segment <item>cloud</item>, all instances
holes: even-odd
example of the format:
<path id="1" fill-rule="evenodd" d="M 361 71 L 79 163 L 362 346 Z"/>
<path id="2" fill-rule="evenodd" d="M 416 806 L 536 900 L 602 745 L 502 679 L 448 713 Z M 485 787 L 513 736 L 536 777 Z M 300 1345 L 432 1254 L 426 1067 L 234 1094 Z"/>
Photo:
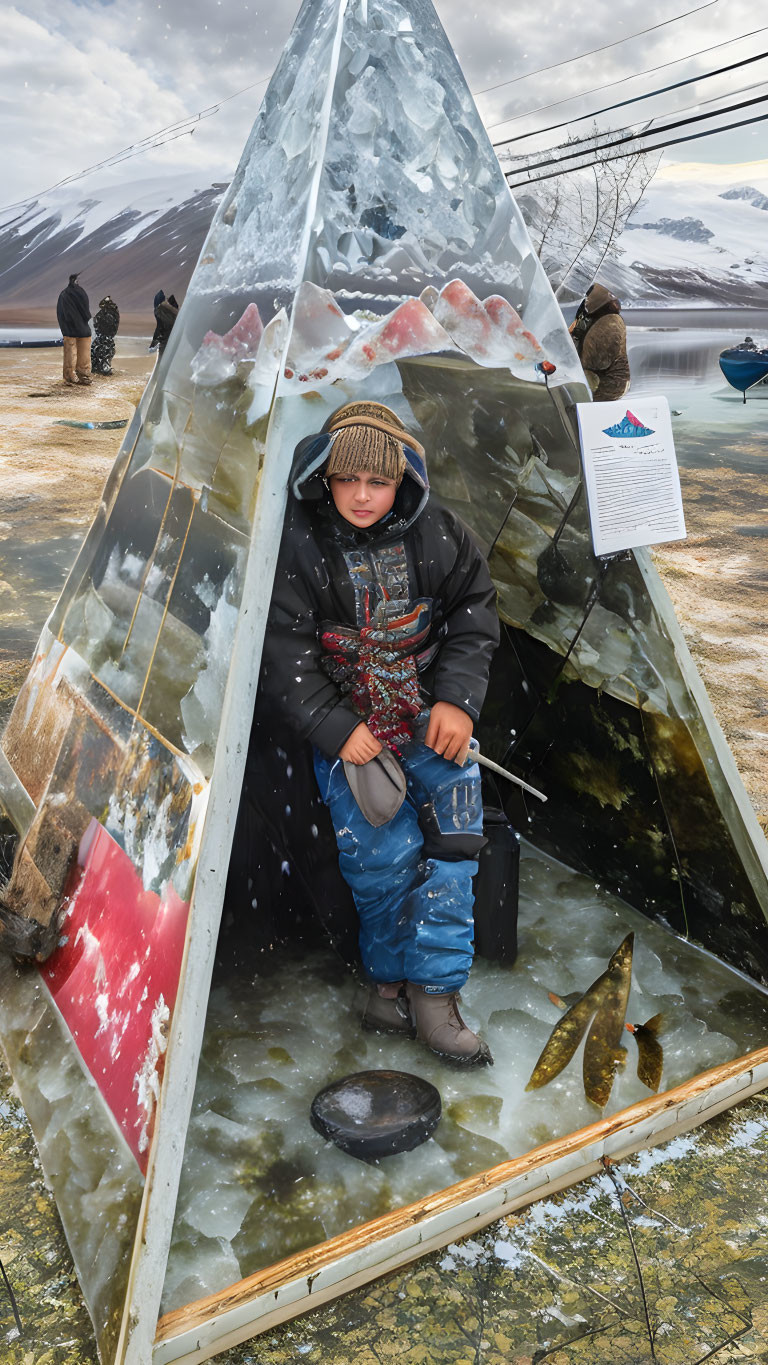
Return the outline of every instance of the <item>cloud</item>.
<path id="1" fill-rule="evenodd" d="M 234 171 L 265 86 L 230 99 L 240 90 L 271 75 L 295 19 L 299 0 L 52 0 L 19 0 L 3 13 L 3 51 L 0 55 L 0 98 L 4 135 L 15 154 L 3 177 L 2 198 L 5 203 L 31 195 L 216 102 L 229 101 L 190 131 L 131 162 L 131 175 L 205 168 L 217 179 Z M 544 7 L 497 6 L 474 9 L 463 0 L 437 0 L 438 12 L 474 92 L 525 75 L 502 89 L 478 96 L 479 108 L 488 125 L 566 97 L 572 102 L 553 111 L 556 118 L 599 106 L 601 97 L 582 98 L 583 90 L 612 79 L 629 81 L 633 73 L 759 26 L 751 0 L 730 0 L 653 33 L 531 77 L 526 74 L 670 18 L 670 0 L 649 0 L 640 8 L 631 0 L 593 0 L 589 6 L 574 6 L 571 0 L 552 0 Z M 670 79 L 719 64 L 720 53 L 670 69 Z M 694 101 L 696 90 L 658 105 L 653 113 Z M 723 50 L 723 61 L 747 54 L 753 42 Z M 631 93 L 649 88 L 652 77 L 633 82 Z M 509 125 L 510 133 L 537 125 L 531 120 Z M 709 83 L 701 87 L 702 99 L 718 88 Z M 679 0 L 677 14 L 692 6 L 693 0 Z M 742 145 L 752 129 L 731 136 Z M 695 144 L 697 157 L 707 144 Z"/>

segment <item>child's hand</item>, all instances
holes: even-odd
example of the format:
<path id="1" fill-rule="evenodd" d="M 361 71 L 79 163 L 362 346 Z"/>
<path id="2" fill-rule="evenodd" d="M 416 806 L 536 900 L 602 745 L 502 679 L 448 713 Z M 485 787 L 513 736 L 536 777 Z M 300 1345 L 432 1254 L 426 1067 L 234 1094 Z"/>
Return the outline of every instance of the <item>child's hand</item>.
<path id="1" fill-rule="evenodd" d="M 352 732 L 339 752 L 339 756 L 342 760 L 358 765 L 364 764 L 381 752 L 382 746 L 372 733 L 366 724 L 361 722 Z"/>
<path id="2" fill-rule="evenodd" d="M 461 766 L 466 762 L 473 731 L 473 723 L 471 717 L 459 707 L 445 702 L 436 702 L 432 707 L 427 731 L 424 743 L 437 753 Z"/>

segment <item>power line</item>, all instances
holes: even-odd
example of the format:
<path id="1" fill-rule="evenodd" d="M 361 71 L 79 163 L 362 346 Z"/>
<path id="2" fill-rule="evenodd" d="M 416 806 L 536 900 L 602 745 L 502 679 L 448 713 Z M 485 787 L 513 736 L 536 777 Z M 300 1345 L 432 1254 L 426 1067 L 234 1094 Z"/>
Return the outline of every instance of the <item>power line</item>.
<path id="1" fill-rule="evenodd" d="M 650 126 L 668 114 L 659 114 L 631 124 L 608 130 L 598 130 L 579 138 L 574 138 L 548 148 L 541 149 L 537 152 L 517 155 L 513 152 L 509 153 L 508 160 L 525 162 L 524 169 L 528 169 L 534 157 L 543 155 L 546 151 L 558 151 L 563 148 L 578 155 L 577 147 L 581 144 L 596 143 L 599 138 L 606 137 L 610 140 L 602 145 L 609 147 L 616 143 L 622 134 L 641 123 L 645 125 L 648 134 L 664 129 L 652 129 Z M 747 93 L 756 89 L 764 90 L 768 99 L 768 91 L 765 80 L 715 96 L 705 101 L 697 101 L 690 105 L 669 112 L 669 116 L 683 114 L 693 110 Z M 728 108 L 713 110 L 708 117 L 713 117 L 721 113 L 727 113 L 740 106 L 729 106 Z M 594 146 L 584 146 L 581 155 L 596 149 Z M 631 136 L 640 136 L 645 134 L 638 133 Z M 526 163 L 526 156 L 530 159 Z"/>
<path id="2" fill-rule="evenodd" d="M 768 50 L 752 57 L 658 88 L 647 93 L 626 99 L 604 107 L 591 113 L 584 114 L 565 121 L 493 143 L 494 148 L 498 148 L 546 133 L 567 127 L 591 117 L 596 118 L 604 114 L 654 97 L 740 68 L 765 59 L 768 55 Z"/>
<path id="3" fill-rule="evenodd" d="M 676 121 L 651 130 L 649 126 L 644 133 L 629 133 L 593 147 L 578 150 L 524 166 L 526 173 L 576 159 L 592 152 L 597 152 L 635 141 L 644 136 L 657 135 L 719 116 L 764 103 L 768 100 L 768 93 L 731 105 L 722 109 Z M 507 173 L 513 175 L 519 172 L 512 171 Z"/>
<path id="4" fill-rule="evenodd" d="M 703 131 L 667 141 L 650 147 L 640 147 L 636 153 L 623 152 L 613 156 L 602 157 L 577 167 L 570 167 L 563 170 L 549 172 L 542 176 L 508 185 L 511 191 L 528 187 L 563 174 L 568 174 L 617 160 L 625 159 L 633 155 L 644 155 L 705 137 L 713 136 L 757 123 L 768 119 L 768 114 L 765 114 L 718 128 Z M 518 172 L 507 172 L 505 177 L 508 179 Z M 654 135 L 649 132 L 646 136 Z"/>
<path id="5" fill-rule="evenodd" d="M 637 32 L 577 55 L 562 60 L 553 64 L 529 71 L 503 82 L 476 92 L 477 96 L 493 92 L 534 75 L 538 75 L 607 50 L 669 25 L 693 14 L 700 12 L 717 4 L 720 0 L 707 0 L 705 3 L 672 18 L 655 24 Z"/>
<path id="6" fill-rule="evenodd" d="M 648 127 L 644 132 L 628 132 L 620 138 L 614 138 L 595 147 L 583 147 L 577 152 L 567 152 L 563 157 L 548 157 L 546 161 L 537 161 L 525 167 L 525 171 L 540 171 L 553 165 L 562 165 L 562 161 L 572 161 L 577 157 L 587 156 L 588 152 L 602 152 L 621 145 L 626 142 L 637 142 L 637 138 L 654 137 L 661 132 L 674 132 L 675 128 L 685 128 L 694 123 L 700 123 L 705 119 L 715 119 L 724 113 L 735 113 L 739 109 L 748 109 L 757 104 L 764 104 L 768 99 L 768 94 L 759 94 L 752 100 L 742 100 L 737 104 L 729 104 L 726 109 L 712 109 L 712 113 L 698 113 L 690 119 L 678 119 L 659 128 Z M 517 171 L 507 171 L 505 175 L 517 175 Z"/>
<path id="7" fill-rule="evenodd" d="M 660 71 L 709 53 L 767 31 L 768 25 L 739 36 L 726 40 L 650 68 L 624 76 L 589 89 L 563 98 L 509 117 L 492 124 L 486 125 L 489 132 L 493 129 L 534 115 L 587 96 L 615 86 L 648 74 L 655 74 Z M 551 131 L 545 128 L 537 131 Z"/>

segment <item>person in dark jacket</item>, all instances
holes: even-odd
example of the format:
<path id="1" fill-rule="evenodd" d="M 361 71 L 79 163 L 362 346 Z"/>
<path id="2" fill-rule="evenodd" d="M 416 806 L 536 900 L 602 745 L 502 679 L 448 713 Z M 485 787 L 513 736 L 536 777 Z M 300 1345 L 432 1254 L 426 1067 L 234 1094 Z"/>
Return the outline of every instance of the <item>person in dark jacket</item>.
<path id="1" fill-rule="evenodd" d="M 291 485 L 292 497 L 277 570 L 261 678 L 262 698 L 280 709 L 295 731 L 313 745 L 315 774 L 336 831 L 341 871 L 352 891 L 359 916 L 361 957 L 371 984 L 363 1026 L 418 1037 L 439 1054 L 462 1065 L 492 1061 L 488 1047 L 463 1021 L 456 1005 L 473 957 L 473 878 L 483 841 L 480 778 L 471 735 L 483 702 L 491 659 L 499 637 L 494 588 L 483 558 L 454 515 L 431 499 L 423 450 L 392 411 L 377 403 L 355 402 L 336 411 L 320 434 L 305 438 L 297 448 Z M 396 755 L 408 794 L 385 824 L 376 813 L 382 782 L 387 796 L 389 776 L 380 756 Z"/>
<path id="2" fill-rule="evenodd" d="M 156 326 L 150 345 L 150 350 L 158 347 L 159 356 L 162 356 L 179 311 L 179 306 L 173 294 L 166 298 L 164 291 L 160 290 L 156 293 L 153 304 Z"/>
<path id="3" fill-rule="evenodd" d="M 582 302 L 570 330 L 595 401 L 609 401 L 622 397 L 630 388 L 630 372 L 626 344 L 626 326 L 620 315 L 621 303 L 606 287 L 593 283 Z"/>
<path id="4" fill-rule="evenodd" d="M 57 301 L 57 319 L 63 338 L 63 377 L 66 383 L 89 385 L 91 381 L 91 334 L 89 322 L 91 316 L 88 297 L 83 287 L 77 284 L 78 274 L 70 274 L 68 284 L 61 292 Z"/>
<path id="5" fill-rule="evenodd" d="M 108 294 L 100 302 L 98 311 L 94 318 L 94 335 L 91 347 L 91 366 L 93 372 L 105 375 L 112 374 L 111 362 L 115 351 L 115 339 L 119 326 L 120 317 L 118 306 Z"/>

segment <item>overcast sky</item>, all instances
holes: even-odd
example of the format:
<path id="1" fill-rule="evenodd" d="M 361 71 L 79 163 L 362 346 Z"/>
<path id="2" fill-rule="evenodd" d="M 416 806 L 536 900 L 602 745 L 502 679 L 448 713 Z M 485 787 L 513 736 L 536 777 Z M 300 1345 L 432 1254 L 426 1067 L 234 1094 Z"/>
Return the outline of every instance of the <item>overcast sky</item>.
<path id="1" fill-rule="evenodd" d="M 0 206 L 29 196 L 225 99 L 219 110 L 153 150 L 125 159 L 111 175 L 129 180 L 192 169 L 211 179 L 226 179 L 233 173 L 266 85 L 298 12 L 298 0 L 22 0 L 11 6 L 0 0 L 3 46 L 0 61 L 3 154 Z M 436 7 L 494 140 L 599 108 L 608 103 L 767 50 L 768 31 L 746 39 L 743 35 L 761 27 L 764 7 L 753 0 L 713 0 L 698 12 L 639 36 L 639 32 L 701 6 L 705 0 L 592 0 L 588 4 L 565 0 L 437 0 Z M 735 102 L 768 92 L 768 60 L 668 95 L 629 111 L 631 117 L 669 114 L 718 94 Z M 758 160 L 766 156 L 768 121 L 732 133 L 683 145 L 666 154 L 677 160 L 731 162 Z M 690 60 L 630 81 L 631 76 L 684 56 Z M 689 55 L 732 38 L 742 40 L 695 58 Z M 733 121 L 767 111 L 765 104 L 722 120 Z M 524 143 L 526 151 L 551 144 L 550 135 Z M 584 93 L 609 81 L 622 82 L 594 95 Z M 532 109 L 568 99 L 542 114 L 528 114 Z M 617 44 L 587 58 L 578 55 L 607 44 Z M 522 114 L 529 116 L 498 127 L 500 120 Z M 487 87 L 512 81 L 487 94 Z"/>

